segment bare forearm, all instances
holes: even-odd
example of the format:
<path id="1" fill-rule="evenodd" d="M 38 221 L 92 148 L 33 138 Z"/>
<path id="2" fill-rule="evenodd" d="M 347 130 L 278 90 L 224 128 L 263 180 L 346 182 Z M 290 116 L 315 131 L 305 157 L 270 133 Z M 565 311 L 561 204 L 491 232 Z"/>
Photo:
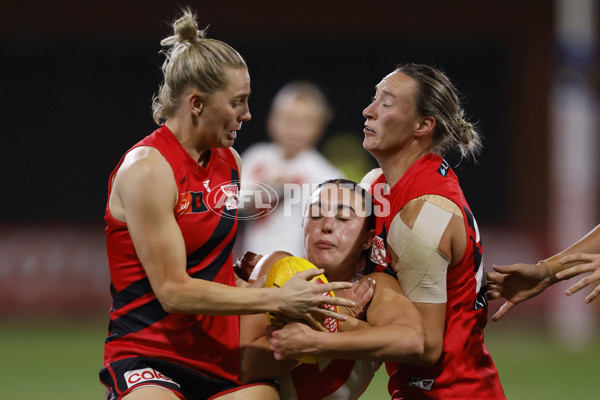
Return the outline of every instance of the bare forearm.
<path id="1" fill-rule="evenodd" d="M 546 268 L 549 272 L 552 284 L 560 280 L 556 276 L 557 273 L 578 264 L 579 263 L 574 263 L 562 264 L 560 261 L 563 257 L 578 253 L 600 253 L 600 224 L 578 241 L 568 248 L 553 256 L 539 262 L 539 264 Z"/>
<path id="2" fill-rule="evenodd" d="M 353 306 L 353 301 L 344 298 L 323 296 L 322 293 L 333 290 L 344 289 L 352 284 L 345 282 L 333 282 L 320 284 L 309 280 L 323 271 L 312 269 L 297 273 L 280 288 L 231 287 L 226 285 L 185 276 L 161 281 L 154 280 L 153 288 L 159 300 L 167 312 L 218 315 L 239 315 L 259 313 L 269 311 L 283 314 L 292 318 L 314 320 L 314 315 L 323 315 L 344 320 L 346 317 L 321 306 L 325 304 L 330 304 L 342 306 Z"/>
<path id="3" fill-rule="evenodd" d="M 341 332 L 334 334 L 315 332 L 315 345 L 318 354 L 330 358 L 353 359 L 360 359 L 383 362 L 388 361 L 411 364 L 418 363 L 424 348 L 422 331 L 418 328 L 405 325 L 390 324 L 386 326 L 374 327 L 347 332 Z"/>
<path id="4" fill-rule="evenodd" d="M 344 321 L 340 322 L 340 331 L 343 332 L 348 332 L 356 330 L 365 329 L 369 329 L 373 327 L 367 322 L 356 318 L 350 317 L 348 317 L 346 321 Z"/>
<path id="5" fill-rule="evenodd" d="M 237 315 L 250 314 L 271 311 L 278 311 L 278 301 L 276 289 L 238 288 L 199 279 L 190 278 L 183 283 L 166 283 L 161 286 L 157 295 L 165 311 L 188 314 L 223 315 Z"/>
<path id="6" fill-rule="evenodd" d="M 573 254 L 576 253 L 600 253 L 600 225 L 598 225 L 587 234 L 581 239 L 570 247 L 561 253 Z"/>

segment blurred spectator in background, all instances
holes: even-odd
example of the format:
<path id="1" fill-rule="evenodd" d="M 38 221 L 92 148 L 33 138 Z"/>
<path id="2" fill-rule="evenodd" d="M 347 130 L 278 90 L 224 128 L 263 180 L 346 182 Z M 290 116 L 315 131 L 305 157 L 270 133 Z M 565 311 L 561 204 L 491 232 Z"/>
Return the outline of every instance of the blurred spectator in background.
<path id="1" fill-rule="evenodd" d="M 361 132 L 343 131 L 333 133 L 326 138 L 321 146 L 323 155 L 334 165 L 342 171 L 346 178 L 359 182 L 366 173 L 377 167 L 374 159 L 369 153 L 364 151 L 362 144 L 364 137 Z"/>
<path id="2" fill-rule="evenodd" d="M 268 185 L 277 193 L 278 203 L 273 202 L 274 210 L 262 217 L 245 221 L 241 248 L 260 254 L 265 254 L 279 250 L 285 251 L 298 255 L 304 255 L 302 222 L 303 208 L 314 186 L 327 179 L 343 177 L 343 173 L 331 164 L 315 147 L 324 134 L 327 126 L 333 117 L 333 112 L 323 92 L 313 83 L 306 81 L 293 81 L 281 88 L 274 98 L 267 120 L 266 130 L 272 142 L 254 144 L 241 155 L 244 166 L 244 174 L 242 178 L 242 191 L 252 191 L 254 181 Z M 263 203 L 264 198 L 244 203 L 246 214 L 253 214 L 252 207 Z"/>

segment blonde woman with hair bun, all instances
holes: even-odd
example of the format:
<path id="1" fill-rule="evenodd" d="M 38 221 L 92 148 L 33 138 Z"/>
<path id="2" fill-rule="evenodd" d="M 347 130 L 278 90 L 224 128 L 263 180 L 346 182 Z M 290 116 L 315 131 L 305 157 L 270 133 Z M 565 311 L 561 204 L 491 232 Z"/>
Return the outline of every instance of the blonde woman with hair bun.
<path id="1" fill-rule="evenodd" d="M 173 34 L 160 42 L 164 47 L 163 81 L 153 101 L 153 117 L 160 127 L 132 147 L 123 157 L 109 178 L 108 199 L 105 213 L 107 250 L 111 279 L 112 308 L 100 379 L 107 388 L 107 400 L 228 399 L 279 399 L 273 380 L 243 385 L 239 375 L 239 315 L 272 311 L 312 321 L 319 315 L 345 319 L 340 315 L 321 307 L 325 303 L 352 307 L 353 301 L 340 298 L 324 297 L 323 293 L 352 286 L 344 282 L 320 285 L 309 281 L 312 277 L 321 274 L 322 270 L 307 271 L 294 277 L 280 289 L 270 288 L 237 287 L 231 253 L 236 235 L 238 195 L 241 172 L 240 158 L 232 147 L 243 123 L 251 119 L 248 101 L 250 94 L 250 78 L 245 61 L 235 49 L 223 42 L 206 37 L 206 32 L 198 29 L 196 17 L 186 8 L 173 25 Z"/>

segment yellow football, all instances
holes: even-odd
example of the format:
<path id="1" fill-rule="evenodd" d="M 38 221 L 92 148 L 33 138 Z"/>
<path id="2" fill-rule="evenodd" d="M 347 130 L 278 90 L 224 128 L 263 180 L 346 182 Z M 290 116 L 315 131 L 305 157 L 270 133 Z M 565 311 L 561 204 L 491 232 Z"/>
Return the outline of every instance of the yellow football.
<path id="1" fill-rule="evenodd" d="M 265 287 L 281 287 L 293 276 L 297 273 L 303 271 L 310 269 L 317 269 L 317 267 L 307 260 L 299 257 L 289 256 L 280 259 L 273 265 L 266 279 Z M 333 318 L 327 317 L 323 317 L 322 323 L 325 328 L 331 332 L 339 332 L 339 321 Z M 305 363 L 311 363 L 313 364 L 317 362 L 317 357 L 308 356 L 299 358 L 298 360 Z M 329 283 L 324 275 L 321 274 L 310 280 L 321 283 Z M 276 315 L 274 312 L 268 312 L 267 316 L 271 324 L 274 324 Z M 324 307 L 333 311 L 338 312 L 337 306 L 325 304 Z M 324 295 L 334 297 L 334 293 L 331 291 L 324 293 Z"/>

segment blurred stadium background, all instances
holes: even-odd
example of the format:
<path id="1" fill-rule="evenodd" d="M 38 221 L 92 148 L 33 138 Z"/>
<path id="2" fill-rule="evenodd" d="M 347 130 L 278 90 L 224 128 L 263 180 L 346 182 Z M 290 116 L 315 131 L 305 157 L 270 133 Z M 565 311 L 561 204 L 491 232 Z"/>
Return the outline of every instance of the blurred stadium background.
<path id="1" fill-rule="evenodd" d="M 338 112 L 319 148 L 356 180 L 375 163 L 361 148 L 364 109 L 380 79 L 400 62 L 425 62 L 444 69 L 462 92 L 468 116 L 477 123 L 485 139 L 485 149 L 477 164 L 450 156 L 482 231 L 486 269 L 497 263 L 535 262 L 564 248 L 600 223 L 599 151 L 597 114 L 600 77 L 598 66 L 599 8 L 595 0 L 458 1 L 444 2 L 430 0 L 306 1 L 290 4 L 268 0 L 255 2 L 232 0 L 227 2 L 197 1 L 188 4 L 198 11 L 201 26 L 209 26 L 209 36 L 231 43 L 247 59 L 252 79 L 251 120 L 241 131 L 235 147 L 240 152 L 256 141 L 267 139 L 263 126 L 272 95 L 290 79 L 310 79 L 323 86 Z M 2 1 L 0 32 L 0 111 L 4 127 L 0 164 L 3 170 L 0 222 L 0 397 L 19 399 L 102 399 L 103 389 L 97 379 L 110 304 L 108 272 L 104 248 L 103 219 L 108 175 L 125 150 L 154 129 L 149 105 L 160 81 L 159 41 L 168 33 L 181 1 L 76 2 L 69 0 L 17 2 Z M 599 353 L 598 305 L 584 305 L 583 296 L 564 297 L 565 283 L 516 308 L 502 320 L 488 325 L 486 337 L 509 399 L 597 399 L 600 388 L 597 373 Z M 385 374 L 382 369 L 363 398 L 386 399 Z M 354 154 L 352 166 L 345 164 L 347 154 Z M 491 303 L 490 314 L 501 304 Z"/>

